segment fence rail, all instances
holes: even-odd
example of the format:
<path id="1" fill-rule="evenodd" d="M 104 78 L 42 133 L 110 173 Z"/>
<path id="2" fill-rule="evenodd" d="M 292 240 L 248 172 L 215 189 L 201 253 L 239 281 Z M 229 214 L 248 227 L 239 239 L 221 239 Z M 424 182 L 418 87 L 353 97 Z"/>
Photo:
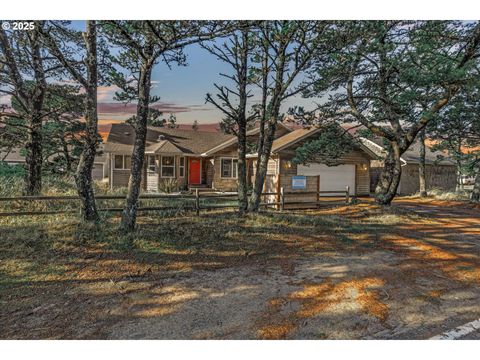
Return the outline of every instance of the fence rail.
<path id="1" fill-rule="evenodd" d="M 139 200 L 171 199 L 182 200 L 192 200 L 177 206 L 152 206 L 140 207 L 136 210 L 140 212 L 151 211 L 163 211 L 172 210 L 195 211 L 198 216 L 200 211 L 204 210 L 226 208 L 234 208 L 238 206 L 237 204 L 201 204 L 201 200 L 236 200 L 239 194 L 235 192 L 229 193 L 199 192 L 197 188 L 193 194 L 141 194 Z M 274 208 L 281 211 L 296 205 L 317 207 L 326 202 L 319 199 L 328 195 L 338 194 L 340 198 L 344 198 L 346 204 L 350 203 L 350 190 L 348 185 L 345 190 L 331 191 L 292 191 L 286 192 L 282 186 L 279 192 L 266 192 L 262 193 L 263 202 L 261 200 L 260 206 L 266 208 Z M 40 201 L 79 201 L 81 197 L 75 196 L 21 196 L 17 197 L 0 197 L 0 203 L 5 203 L 26 202 L 30 203 Z M 0 217 L 17 216 L 65 214 L 78 212 L 78 210 L 71 209 L 67 210 L 63 209 L 57 210 L 41 210 L 5 212 L 0 212 Z M 126 195 L 98 195 L 95 200 L 125 200 Z M 100 207 L 98 210 L 102 212 L 119 212 L 123 211 L 123 207 Z M 309 196 L 314 196 L 314 200 L 307 199 L 298 201 L 298 197 Z M 274 201 L 265 201 L 266 196 L 276 197 Z M 292 201 L 288 201 L 287 198 L 292 196 L 297 197 Z"/>

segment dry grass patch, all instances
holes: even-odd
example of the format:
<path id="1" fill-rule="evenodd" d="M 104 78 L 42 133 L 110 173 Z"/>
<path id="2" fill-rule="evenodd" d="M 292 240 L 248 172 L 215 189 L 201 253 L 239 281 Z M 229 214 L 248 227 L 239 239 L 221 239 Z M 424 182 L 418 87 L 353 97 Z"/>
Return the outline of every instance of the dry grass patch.
<path id="1" fill-rule="evenodd" d="M 364 279 L 343 281 L 336 283 L 329 281 L 321 283 L 306 284 L 301 285 L 302 289 L 291 293 L 285 297 L 271 299 L 267 304 L 267 310 L 261 317 L 258 323 L 258 336 L 262 339 L 286 339 L 304 320 L 315 317 L 325 312 L 334 310 L 335 307 L 342 306 L 344 303 L 353 302 L 358 306 L 361 311 L 381 321 L 385 321 L 388 315 L 388 307 L 380 300 L 379 289 L 383 287 L 384 281 L 377 278 L 362 278 Z M 285 308 L 295 308 L 295 302 L 299 307 L 298 311 L 285 311 Z"/>
<path id="2" fill-rule="evenodd" d="M 356 205 L 300 211 L 268 212 L 239 217 L 235 212 L 211 211 L 198 217 L 191 214 L 153 214 L 139 218 L 139 229 L 131 235 L 117 231 L 119 216 L 107 216 L 99 226 L 85 226 L 72 216 L 55 216 L 0 219 L 0 322 L 4 325 L 0 337 L 5 338 L 94 338 L 106 333 L 112 324 L 133 322 L 162 320 L 163 325 L 175 327 L 168 319 L 181 319 L 194 322 L 191 328 L 205 324 L 204 331 L 175 330 L 196 337 L 234 337 L 240 330 L 243 335 L 268 339 L 293 338 L 305 333 L 307 323 L 338 317 L 347 322 L 360 316 L 364 321 L 360 326 L 380 327 L 392 319 L 391 297 L 407 294 L 418 278 L 428 282 L 435 279 L 448 284 L 459 282 L 463 286 L 477 286 L 480 278 L 477 242 L 479 231 L 478 217 L 472 208 L 465 208 L 464 203 L 433 200 L 400 199 L 390 207 L 381 207 L 371 202 L 362 202 Z M 235 326 L 220 328 L 198 314 L 198 303 L 218 321 L 228 312 L 238 314 L 252 303 L 252 299 L 256 300 L 254 309 L 247 309 L 256 315 L 263 303 L 266 307 L 253 320 L 240 315 Z M 430 304 L 443 298 L 442 283 L 408 295 L 407 300 L 421 294 Z M 221 298 L 225 313 L 218 314 L 210 303 Z M 236 280 L 234 290 L 225 291 L 222 285 Z M 324 331 L 322 338 L 341 337 Z M 203 318 L 191 320 L 188 315 L 192 313 Z M 248 275 L 237 280 L 239 272 Z M 209 283 L 214 273 L 216 284 Z M 238 310 L 229 307 L 238 303 Z"/>

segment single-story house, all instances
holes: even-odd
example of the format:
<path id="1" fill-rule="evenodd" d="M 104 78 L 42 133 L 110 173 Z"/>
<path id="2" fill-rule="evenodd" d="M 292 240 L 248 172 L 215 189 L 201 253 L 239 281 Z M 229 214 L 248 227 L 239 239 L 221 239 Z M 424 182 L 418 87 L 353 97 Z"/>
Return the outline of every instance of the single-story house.
<path id="1" fill-rule="evenodd" d="M 455 162 L 446 153 L 439 151 L 434 151 L 427 145 L 425 150 L 426 176 L 426 183 L 427 189 L 437 188 L 449 191 L 455 191 L 457 183 L 457 178 L 458 170 Z M 419 192 L 420 188 L 419 181 L 420 143 L 417 141 L 411 145 L 409 149 L 401 156 L 402 168 L 402 173 L 400 182 L 397 193 L 401 195 L 410 195 Z M 386 151 L 380 139 L 362 139 L 363 143 L 378 155 L 379 160 L 372 160 L 371 165 L 371 176 L 370 191 L 374 192 L 379 179 L 380 174 L 383 168 L 383 159 L 386 155 Z"/>
<path id="2" fill-rule="evenodd" d="M 191 187 L 208 187 L 222 189 L 232 189 L 236 187 L 236 171 L 235 154 L 228 151 L 218 152 L 211 156 L 205 156 L 205 152 L 236 137 L 216 132 L 204 132 L 193 130 L 163 127 L 148 127 L 145 152 L 142 189 L 146 191 L 155 192 L 162 188 L 162 182 L 176 182 L 176 187 L 180 189 Z M 104 150 L 107 155 L 110 170 L 109 181 L 111 188 L 127 187 L 131 168 L 131 157 L 135 136 L 134 130 L 128 123 L 112 124 L 107 140 L 104 145 Z"/>
<path id="3" fill-rule="evenodd" d="M 238 167 L 237 138 L 232 135 L 194 130 L 159 127 L 149 127 L 147 133 L 144 174 L 142 187 L 144 191 L 159 191 L 164 181 L 175 182 L 178 189 L 202 187 L 223 191 L 237 190 Z M 338 160 L 338 166 L 329 166 L 319 163 L 313 163 L 298 165 L 292 162 L 297 147 L 310 140 L 320 133 L 321 128 L 315 127 L 293 130 L 281 123 L 277 129 L 272 149 L 272 155 L 269 161 L 265 191 L 276 192 L 282 187 L 286 191 L 344 191 L 348 185 L 351 195 L 369 195 L 370 173 L 370 161 L 377 158 L 376 154 L 362 144 Z M 104 147 L 110 169 L 109 181 L 111 187 L 127 186 L 130 173 L 131 156 L 135 134 L 132 127 L 127 124 L 113 124 Z M 252 153 L 247 155 L 247 169 L 250 182 L 254 175 L 257 155 Z M 247 132 L 247 141 L 251 144 L 256 143 L 260 129 L 256 128 Z"/>
<path id="4" fill-rule="evenodd" d="M 92 175 L 94 180 L 105 180 L 105 182 L 108 177 L 109 171 L 107 160 L 107 155 L 103 154 L 95 156 L 94 166 L 92 171 Z M 9 165 L 24 165 L 26 161 L 21 148 L 13 148 L 7 152 L 0 152 L 0 160 Z M 99 150 L 102 151 L 103 145 L 99 145 Z"/>

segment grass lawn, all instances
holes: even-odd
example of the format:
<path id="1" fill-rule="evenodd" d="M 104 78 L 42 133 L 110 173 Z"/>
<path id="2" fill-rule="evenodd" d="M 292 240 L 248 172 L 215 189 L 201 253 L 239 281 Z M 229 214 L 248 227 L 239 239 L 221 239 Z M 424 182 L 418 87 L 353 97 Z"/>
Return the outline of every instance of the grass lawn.
<path id="1" fill-rule="evenodd" d="M 384 209 L 365 201 L 356 205 L 297 211 L 268 212 L 240 217 L 234 211 L 210 211 L 197 217 L 190 213 L 151 215 L 139 218 L 139 230 L 133 235 L 117 231 L 118 215 L 106 215 L 101 225 L 85 228 L 74 216 L 57 216 L 0 218 L 0 338 L 172 338 L 201 339 L 205 338 L 284 339 L 426 338 L 480 317 L 480 218 L 476 209 L 460 202 L 410 199 L 398 200 L 392 208 Z"/>

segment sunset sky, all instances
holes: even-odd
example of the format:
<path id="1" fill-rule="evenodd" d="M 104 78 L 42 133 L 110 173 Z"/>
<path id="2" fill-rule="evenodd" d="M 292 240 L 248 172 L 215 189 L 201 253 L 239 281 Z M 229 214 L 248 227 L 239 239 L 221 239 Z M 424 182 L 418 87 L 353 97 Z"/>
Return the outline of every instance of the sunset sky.
<path id="1" fill-rule="evenodd" d="M 205 97 L 208 92 L 215 93 L 213 83 L 226 84 L 226 79 L 220 76 L 219 73 L 229 73 L 231 68 L 197 45 L 191 45 L 184 50 L 187 57 L 188 66 L 174 67 L 170 70 L 162 61 L 155 67 L 152 78 L 153 85 L 152 93 L 161 97 L 159 107 L 167 118 L 171 112 L 176 113 L 177 123 L 192 123 L 195 119 L 200 123 L 218 123 L 222 118 L 221 113 L 209 104 L 205 104 Z M 112 104 L 116 87 L 99 87 L 98 95 L 99 103 L 99 116 L 101 120 L 123 120 L 129 117 L 135 110 L 134 103 L 126 107 L 120 103 Z M 284 104 L 284 112 L 291 106 L 300 104 L 306 107 L 312 104 L 314 100 L 308 100 L 297 97 Z M 85 21 L 74 21 L 71 26 L 84 30 Z"/>

